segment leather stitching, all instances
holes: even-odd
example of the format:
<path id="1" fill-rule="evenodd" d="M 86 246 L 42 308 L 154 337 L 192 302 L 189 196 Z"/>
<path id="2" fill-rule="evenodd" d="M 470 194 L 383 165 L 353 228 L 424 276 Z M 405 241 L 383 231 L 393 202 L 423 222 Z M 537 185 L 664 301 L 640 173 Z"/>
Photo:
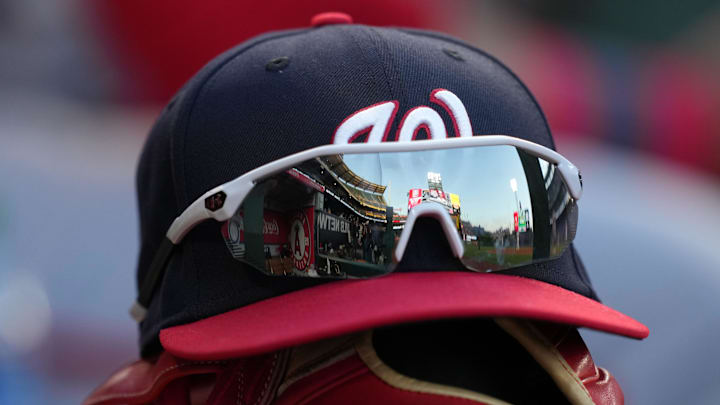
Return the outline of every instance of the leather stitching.
<path id="1" fill-rule="evenodd" d="M 267 392 L 270 382 L 274 373 L 278 356 L 276 351 L 273 356 L 273 360 L 262 390 L 258 396 L 256 402 L 255 400 L 255 405 L 258 405 L 265 396 Z"/>
<path id="2" fill-rule="evenodd" d="M 237 392 L 236 405 L 241 405 L 242 401 L 241 400 L 244 393 L 245 384 L 244 371 L 244 363 L 240 368 L 239 372 L 238 383 L 238 388 Z"/>
<path id="3" fill-rule="evenodd" d="M 304 378 L 308 377 L 310 375 L 335 364 L 352 356 L 355 352 L 354 348 L 348 347 L 333 357 L 328 358 L 321 362 L 313 365 L 313 368 L 309 368 L 303 367 L 302 373 L 297 372 L 290 375 L 286 376 L 278 388 L 277 392 L 279 396 L 296 383 Z"/>

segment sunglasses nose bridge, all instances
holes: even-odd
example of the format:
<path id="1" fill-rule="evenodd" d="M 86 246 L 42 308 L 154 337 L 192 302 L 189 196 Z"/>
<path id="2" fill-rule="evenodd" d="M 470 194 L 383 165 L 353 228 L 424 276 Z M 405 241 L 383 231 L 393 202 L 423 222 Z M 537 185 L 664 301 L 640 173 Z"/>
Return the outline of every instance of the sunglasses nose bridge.
<path id="1" fill-rule="evenodd" d="M 464 246 L 452 219 L 446 209 L 438 203 L 426 202 L 412 208 L 409 213 L 403 230 L 398 241 L 394 254 L 394 258 L 396 262 L 400 262 L 406 249 L 416 221 L 419 217 L 428 217 L 437 220 L 444 232 L 454 256 L 461 260 L 464 253 Z"/>

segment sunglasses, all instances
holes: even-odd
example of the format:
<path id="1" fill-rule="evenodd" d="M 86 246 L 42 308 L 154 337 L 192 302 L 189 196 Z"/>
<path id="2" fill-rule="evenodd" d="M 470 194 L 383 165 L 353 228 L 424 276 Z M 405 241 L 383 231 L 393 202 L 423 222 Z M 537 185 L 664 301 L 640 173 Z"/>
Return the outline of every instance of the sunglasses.
<path id="1" fill-rule="evenodd" d="M 300 152 L 266 164 L 209 191 L 192 203 L 171 225 L 141 285 L 139 295 L 130 312 L 135 320 L 142 321 L 173 250 L 197 224 L 211 218 L 222 223 L 221 234 L 233 258 L 267 275 L 326 278 L 369 278 L 391 273 L 404 256 L 414 225 L 419 218 L 429 217 L 438 221 L 453 253 L 468 270 L 480 272 L 500 271 L 560 257 L 575 237 L 577 225 L 577 203 L 583 191 L 579 170 L 556 151 L 528 141 L 503 135 L 490 135 L 425 141 L 364 144 L 326 145 Z"/>

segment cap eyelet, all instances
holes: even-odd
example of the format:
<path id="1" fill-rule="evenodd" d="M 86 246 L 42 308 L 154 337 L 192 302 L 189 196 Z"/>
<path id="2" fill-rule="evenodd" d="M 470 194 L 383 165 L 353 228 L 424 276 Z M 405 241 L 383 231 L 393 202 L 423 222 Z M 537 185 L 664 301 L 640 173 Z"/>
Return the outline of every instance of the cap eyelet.
<path id="1" fill-rule="evenodd" d="M 442 48 L 443 52 L 447 55 L 459 61 L 463 61 L 465 60 L 459 52 L 455 50 L 447 48 Z"/>
<path id="2" fill-rule="evenodd" d="M 289 57 L 277 57 L 270 60 L 266 65 L 266 70 L 273 72 L 280 71 L 288 66 L 290 61 Z"/>

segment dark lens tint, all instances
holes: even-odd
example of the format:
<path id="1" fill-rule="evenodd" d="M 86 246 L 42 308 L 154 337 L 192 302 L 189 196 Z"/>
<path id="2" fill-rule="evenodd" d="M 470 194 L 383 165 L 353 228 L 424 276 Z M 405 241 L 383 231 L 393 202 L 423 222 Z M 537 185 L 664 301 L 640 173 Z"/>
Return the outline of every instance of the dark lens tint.
<path id="1" fill-rule="evenodd" d="M 222 229 L 225 240 L 234 257 L 250 264 L 268 274 L 322 277 L 371 277 L 391 271 L 394 250 L 410 210 L 421 204 L 440 204 L 446 211 L 465 246 L 463 261 L 469 268 L 479 271 L 497 271 L 559 256 L 575 236 L 577 212 L 576 207 L 554 165 L 510 146 L 495 146 L 407 152 L 335 155 L 312 159 L 263 181 L 255 187 L 236 214 Z"/>

